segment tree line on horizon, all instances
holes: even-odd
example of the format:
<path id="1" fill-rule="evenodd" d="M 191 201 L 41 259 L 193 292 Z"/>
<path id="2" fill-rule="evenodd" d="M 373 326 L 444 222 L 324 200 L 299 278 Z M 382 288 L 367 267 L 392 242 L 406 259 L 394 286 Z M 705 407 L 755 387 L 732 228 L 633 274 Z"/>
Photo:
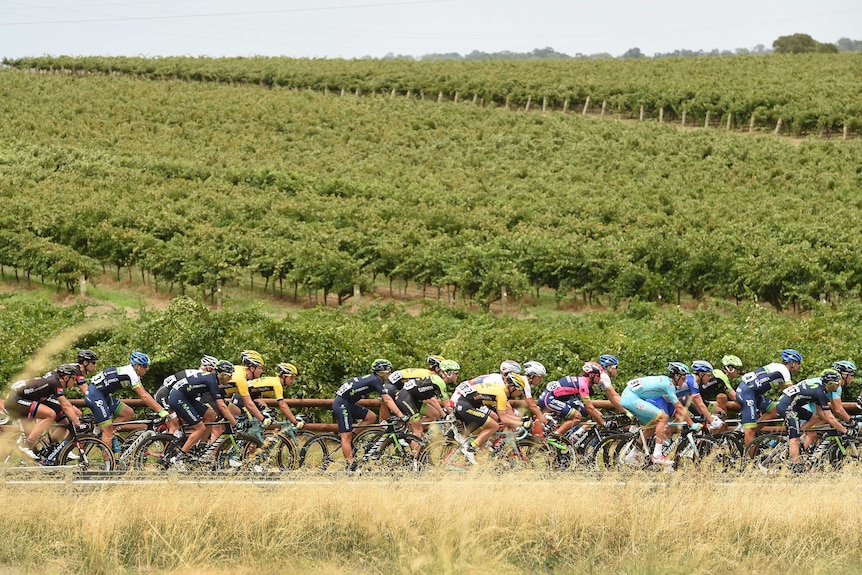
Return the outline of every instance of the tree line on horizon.
<path id="1" fill-rule="evenodd" d="M 759 44 L 750 49 L 746 48 L 738 48 L 734 50 L 702 50 L 678 49 L 671 52 L 655 53 L 652 58 L 681 57 L 717 57 L 724 56 L 781 53 L 817 53 L 862 52 L 862 41 L 843 38 L 834 43 L 822 43 L 815 40 L 809 35 L 799 33 L 780 37 L 773 42 L 772 48 L 768 48 L 763 44 Z M 464 55 L 456 52 L 426 54 L 419 57 L 389 53 L 382 59 L 387 60 L 404 59 L 422 61 L 449 60 L 470 61 L 484 60 L 577 59 L 612 59 L 616 57 L 606 52 L 588 54 L 578 53 L 571 55 L 557 51 L 551 46 L 526 52 L 501 51 L 492 53 L 476 50 Z M 650 58 L 637 47 L 632 47 L 620 56 L 620 58 Z"/>

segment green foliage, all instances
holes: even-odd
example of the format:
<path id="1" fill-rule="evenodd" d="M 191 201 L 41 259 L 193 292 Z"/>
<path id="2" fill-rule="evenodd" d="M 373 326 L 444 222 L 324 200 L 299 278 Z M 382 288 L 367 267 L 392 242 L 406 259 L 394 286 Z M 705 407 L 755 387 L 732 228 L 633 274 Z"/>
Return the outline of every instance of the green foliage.
<path id="1" fill-rule="evenodd" d="M 773 48 L 777 54 L 827 53 L 838 53 L 839 49 L 836 45 L 827 43 L 821 43 L 813 39 L 810 35 L 799 33 L 787 36 L 781 36 L 773 42 Z"/>
<path id="2" fill-rule="evenodd" d="M 862 323 L 862 304 L 849 304 L 838 312 L 822 306 L 804 317 L 775 314 L 755 304 L 703 306 L 692 312 L 637 301 L 623 311 L 557 315 L 546 319 L 516 319 L 429 303 L 417 314 L 395 304 L 373 305 L 353 313 L 327 308 L 298 311 L 284 320 L 275 320 L 257 311 L 213 311 L 194 298 L 176 298 L 165 311 L 146 312 L 138 320 L 126 320 L 116 327 L 93 333 L 77 341 L 58 361 L 72 359 L 76 347 L 93 347 L 100 355 L 100 367 L 125 364 L 131 350 L 146 351 L 154 362 L 144 384 L 153 391 L 165 376 L 196 365 L 203 353 L 238 362 L 240 350 L 250 348 L 260 351 L 270 373 L 278 361 L 290 361 L 299 367 L 300 377 L 288 394 L 293 397 L 330 397 L 346 378 L 369 373 L 371 360 L 384 356 L 398 368 L 423 366 L 428 355 L 437 354 L 457 360 L 462 365 L 462 379 L 497 371 L 502 360 L 539 360 L 549 369 L 549 379 L 577 373 L 584 362 L 612 352 L 622 360 L 618 388 L 635 376 L 663 373 L 669 361 L 709 360 L 715 364 L 728 352 L 743 358 L 747 370 L 777 360 L 781 349 L 792 347 L 800 350 L 805 358 L 800 378 L 813 376 L 839 358 L 860 361 L 853 343 Z M 81 307 L 60 308 L 47 304 L 7 304 L 1 315 L 3 364 L 8 379 L 53 332 L 83 320 Z M 861 389 L 856 385 L 844 392 L 844 400 L 852 400 Z"/>

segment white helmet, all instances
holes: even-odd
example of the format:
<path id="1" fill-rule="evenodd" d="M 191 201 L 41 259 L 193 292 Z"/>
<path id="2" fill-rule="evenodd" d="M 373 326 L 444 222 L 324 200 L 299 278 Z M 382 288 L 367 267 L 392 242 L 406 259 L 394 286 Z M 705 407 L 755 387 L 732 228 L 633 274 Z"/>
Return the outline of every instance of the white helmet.
<path id="1" fill-rule="evenodd" d="M 522 374 L 522 369 L 521 365 L 517 362 L 512 360 L 506 360 L 501 363 L 500 368 L 500 373 L 504 376 L 510 373 Z"/>
<path id="2" fill-rule="evenodd" d="M 525 375 L 532 375 L 544 377 L 547 373 L 546 368 L 540 363 L 536 361 L 530 361 L 524 364 L 525 372 L 524 370 Z"/>

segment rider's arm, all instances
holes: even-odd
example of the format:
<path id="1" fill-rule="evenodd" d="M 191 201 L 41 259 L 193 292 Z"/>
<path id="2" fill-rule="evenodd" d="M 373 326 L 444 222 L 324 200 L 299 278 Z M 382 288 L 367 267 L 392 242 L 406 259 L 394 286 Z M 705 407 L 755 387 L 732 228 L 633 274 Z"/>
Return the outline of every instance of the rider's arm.
<path id="1" fill-rule="evenodd" d="M 288 421 L 295 425 L 297 424 L 297 419 L 293 414 L 286 400 L 283 398 L 277 400 L 277 404 L 279 408 L 285 416 Z"/>
<path id="2" fill-rule="evenodd" d="M 816 414 L 821 417 L 830 424 L 830 425 L 841 433 L 846 433 L 847 429 L 837 420 L 830 409 L 822 409 L 821 405 L 816 405 Z"/>
<path id="3" fill-rule="evenodd" d="M 675 411 L 674 416 L 678 419 L 685 421 L 688 425 L 693 425 L 693 421 L 690 416 L 687 408 L 682 405 L 680 401 L 675 401 L 673 404 Z"/>
<path id="4" fill-rule="evenodd" d="M 134 391 L 153 412 L 161 414 L 163 412 L 167 413 L 163 406 L 156 402 L 146 389 L 141 385 L 137 385 L 133 387 Z"/>
<path id="5" fill-rule="evenodd" d="M 621 413 L 626 413 L 625 407 L 624 409 L 621 404 L 620 395 L 612 386 L 604 390 L 607 398 L 611 403 L 616 410 Z"/>
<path id="6" fill-rule="evenodd" d="M 395 413 L 399 417 L 403 417 L 403 414 L 396 404 L 392 397 L 387 393 L 382 393 L 381 398 L 382 402 L 388 407 L 391 413 Z"/>
<path id="7" fill-rule="evenodd" d="M 593 402 L 589 400 L 583 402 L 586 410 L 589 415 L 594 421 L 600 425 L 605 426 L 605 421 L 599 410 L 595 406 Z"/>
<path id="8" fill-rule="evenodd" d="M 80 424 L 80 420 L 78 416 L 78 411 L 64 395 L 59 395 L 57 399 L 63 411 L 72 422 L 76 426 Z"/>

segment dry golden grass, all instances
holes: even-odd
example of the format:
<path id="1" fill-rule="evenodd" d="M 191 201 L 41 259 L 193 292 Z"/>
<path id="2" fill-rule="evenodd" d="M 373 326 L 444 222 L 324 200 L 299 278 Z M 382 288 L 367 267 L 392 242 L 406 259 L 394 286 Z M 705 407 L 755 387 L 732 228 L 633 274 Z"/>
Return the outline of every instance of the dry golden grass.
<path id="1" fill-rule="evenodd" d="M 845 473 L 810 478 L 747 476 L 729 479 L 715 476 L 650 474 L 544 478 L 527 475 L 458 477 L 446 475 L 386 481 L 376 478 L 340 478 L 330 482 L 279 485 L 176 483 L 103 486 L 16 484 L 0 484 L 5 505 L 4 536 L 0 542 L 0 573 L 115 573 L 228 574 L 265 573 L 354 574 L 681 573 L 739 574 L 853 573 L 862 571 L 859 536 L 862 526 L 857 474 Z"/>

